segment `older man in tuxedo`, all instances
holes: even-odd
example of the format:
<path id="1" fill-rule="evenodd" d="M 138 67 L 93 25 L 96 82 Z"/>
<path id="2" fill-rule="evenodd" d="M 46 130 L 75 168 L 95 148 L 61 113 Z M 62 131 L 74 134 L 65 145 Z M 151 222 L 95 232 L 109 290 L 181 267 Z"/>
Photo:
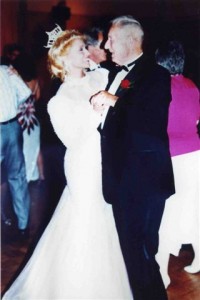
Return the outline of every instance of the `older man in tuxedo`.
<path id="1" fill-rule="evenodd" d="M 105 200 L 113 205 L 113 209 L 122 250 L 135 300 L 165 300 L 167 296 L 155 258 L 158 248 L 158 232 L 165 204 L 165 200 L 175 192 L 172 167 L 169 150 L 167 131 L 168 113 L 169 104 L 171 99 L 170 86 L 170 77 L 169 73 L 143 54 L 142 47 L 144 33 L 141 24 L 130 16 L 123 16 L 112 20 L 105 47 L 111 52 L 112 60 L 117 64 L 115 76 L 111 73 L 107 91 L 101 91 L 91 99 L 95 111 L 104 109 L 102 122 L 100 130 L 101 134 L 102 154 L 103 188 Z"/>

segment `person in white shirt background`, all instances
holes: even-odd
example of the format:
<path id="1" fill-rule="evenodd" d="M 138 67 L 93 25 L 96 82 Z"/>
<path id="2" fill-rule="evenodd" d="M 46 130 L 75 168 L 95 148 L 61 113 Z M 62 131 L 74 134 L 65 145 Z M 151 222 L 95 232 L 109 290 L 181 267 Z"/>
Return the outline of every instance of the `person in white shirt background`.
<path id="1" fill-rule="evenodd" d="M 84 32 L 85 40 L 87 49 L 90 55 L 90 57 L 89 55 L 90 66 L 89 70 L 92 71 L 98 68 L 104 68 L 109 70 L 109 71 L 113 69 L 115 65 L 111 60 L 108 52 L 104 47 L 105 41 L 105 37 L 103 36 L 106 36 L 105 30 L 101 27 L 96 26 L 98 27 L 92 27 L 88 29 Z"/>
<path id="2" fill-rule="evenodd" d="M 26 177 L 25 162 L 22 148 L 23 144 L 22 131 L 17 119 L 18 106 L 30 96 L 31 91 L 19 76 L 12 71 L 8 66 L 0 65 L 0 82 L 1 86 L 0 97 L 0 103 L 1 107 L 0 116 L 1 141 L 0 150 L 1 173 L 3 177 L 1 175 L 1 185 L 6 178 L 10 191 L 12 199 L 13 208 L 17 218 L 17 232 L 16 237 L 21 240 L 28 238 L 28 225 L 30 209 L 30 199 Z"/>

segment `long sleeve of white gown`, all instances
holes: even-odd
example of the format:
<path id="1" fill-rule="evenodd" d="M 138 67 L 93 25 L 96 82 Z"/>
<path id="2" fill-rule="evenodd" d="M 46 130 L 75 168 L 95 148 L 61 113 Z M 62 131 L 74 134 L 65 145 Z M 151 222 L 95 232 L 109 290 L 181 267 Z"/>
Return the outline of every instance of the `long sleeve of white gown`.
<path id="1" fill-rule="evenodd" d="M 99 91 L 105 88 L 107 81 L 107 73 L 105 72 L 102 77 L 102 72 L 93 72 L 95 73 L 85 77 L 85 79 L 81 81 L 76 83 L 70 84 L 67 82 L 63 83 L 56 96 L 51 99 L 48 104 L 48 111 L 53 126 L 56 133 L 65 146 L 69 148 L 81 143 L 81 142 L 86 140 L 88 136 L 94 132 L 94 128 L 97 128 L 101 120 L 100 115 L 93 110 L 91 105 L 89 101 L 90 97 Z"/>

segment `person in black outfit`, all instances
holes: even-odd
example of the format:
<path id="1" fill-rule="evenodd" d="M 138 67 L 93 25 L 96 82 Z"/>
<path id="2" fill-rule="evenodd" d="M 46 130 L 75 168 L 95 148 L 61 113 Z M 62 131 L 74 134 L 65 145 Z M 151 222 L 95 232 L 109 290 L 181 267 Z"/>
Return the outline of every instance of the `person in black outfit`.
<path id="1" fill-rule="evenodd" d="M 108 39 L 105 46 L 111 53 L 113 61 L 118 64 L 118 72 L 113 82 L 110 82 L 108 91 L 101 91 L 91 99 L 94 109 L 106 108 L 110 107 L 106 116 L 106 109 L 104 109 L 102 123 L 99 129 L 101 134 L 103 190 L 105 200 L 113 205 L 113 210 L 122 250 L 130 282 L 135 300 L 167 300 L 167 295 L 155 257 L 158 249 L 158 233 L 166 199 L 175 192 L 172 165 L 169 150 L 167 130 L 168 110 L 171 99 L 170 86 L 170 73 L 143 54 L 142 45 L 144 32 L 140 23 L 130 16 L 123 16 L 113 20 L 108 35 Z"/>

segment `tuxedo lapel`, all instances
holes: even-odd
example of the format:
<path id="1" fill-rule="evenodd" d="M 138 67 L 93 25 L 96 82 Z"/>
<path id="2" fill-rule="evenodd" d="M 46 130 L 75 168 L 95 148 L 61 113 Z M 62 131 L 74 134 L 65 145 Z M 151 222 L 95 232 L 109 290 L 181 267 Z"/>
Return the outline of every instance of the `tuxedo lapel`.
<path id="1" fill-rule="evenodd" d="M 117 96 L 121 96 L 127 93 L 130 89 L 134 89 L 135 83 L 135 74 L 134 67 L 121 82 L 121 83 L 118 88 L 115 94 Z M 127 86 L 125 86 L 124 87 L 123 82 L 125 83 L 126 81 Z"/>
<path id="2" fill-rule="evenodd" d="M 136 60 L 135 65 L 122 81 L 117 90 L 115 94 L 117 96 L 121 96 L 127 93 L 130 89 L 135 90 L 137 87 L 138 81 L 139 83 L 145 73 L 144 67 L 145 63 L 144 65 L 145 58 L 143 54 L 139 59 Z M 123 88 L 123 82 L 126 81 L 128 85 L 128 81 L 130 86 L 125 87 L 125 85 Z"/>
<path id="3" fill-rule="evenodd" d="M 108 83 L 105 90 L 106 90 L 107 92 L 110 87 L 118 72 L 119 72 L 120 66 L 117 67 L 115 64 L 115 66 L 113 65 L 111 69 L 110 67 L 110 71 L 108 77 Z M 135 69 L 136 65 L 138 65 L 143 59 L 143 54 L 142 56 L 135 60 L 134 62 L 135 66 L 134 67 L 131 71 L 134 69 Z M 127 68 L 127 73 L 128 71 L 128 69 L 125 65 L 124 68 Z M 131 64 L 127 64 L 130 65 L 134 63 L 129 63 Z M 126 74 L 129 75 L 130 71 L 129 73 Z"/>
<path id="4" fill-rule="evenodd" d="M 116 68 L 114 68 L 111 70 L 110 71 L 108 75 L 108 83 L 105 89 L 107 91 L 108 91 L 110 87 L 118 72 Z"/>
<path id="5" fill-rule="evenodd" d="M 147 60 L 146 56 L 142 55 L 136 62 L 135 66 L 133 67 L 122 81 L 127 80 L 130 82 L 131 86 L 130 88 L 122 88 L 121 83 L 119 86 L 115 94 L 116 96 L 120 97 L 124 96 L 128 93 L 130 92 L 134 94 L 137 90 L 137 89 L 140 85 L 140 81 L 141 82 L 148 71 L 148 65 L 146 61 Z M 112 107 L 110 107 L 107 115 L 103 129 L 100 131 L 105 131 L 108 125 L 108 124 L 112 123 L 112 119 L 116 113 L 115 109 Z M 108 86 L 107 86 L 106 90 L 108 90 L 112 82 L 109 82 Z M 109 77 L 113 76 L 113 74 Z"/>

